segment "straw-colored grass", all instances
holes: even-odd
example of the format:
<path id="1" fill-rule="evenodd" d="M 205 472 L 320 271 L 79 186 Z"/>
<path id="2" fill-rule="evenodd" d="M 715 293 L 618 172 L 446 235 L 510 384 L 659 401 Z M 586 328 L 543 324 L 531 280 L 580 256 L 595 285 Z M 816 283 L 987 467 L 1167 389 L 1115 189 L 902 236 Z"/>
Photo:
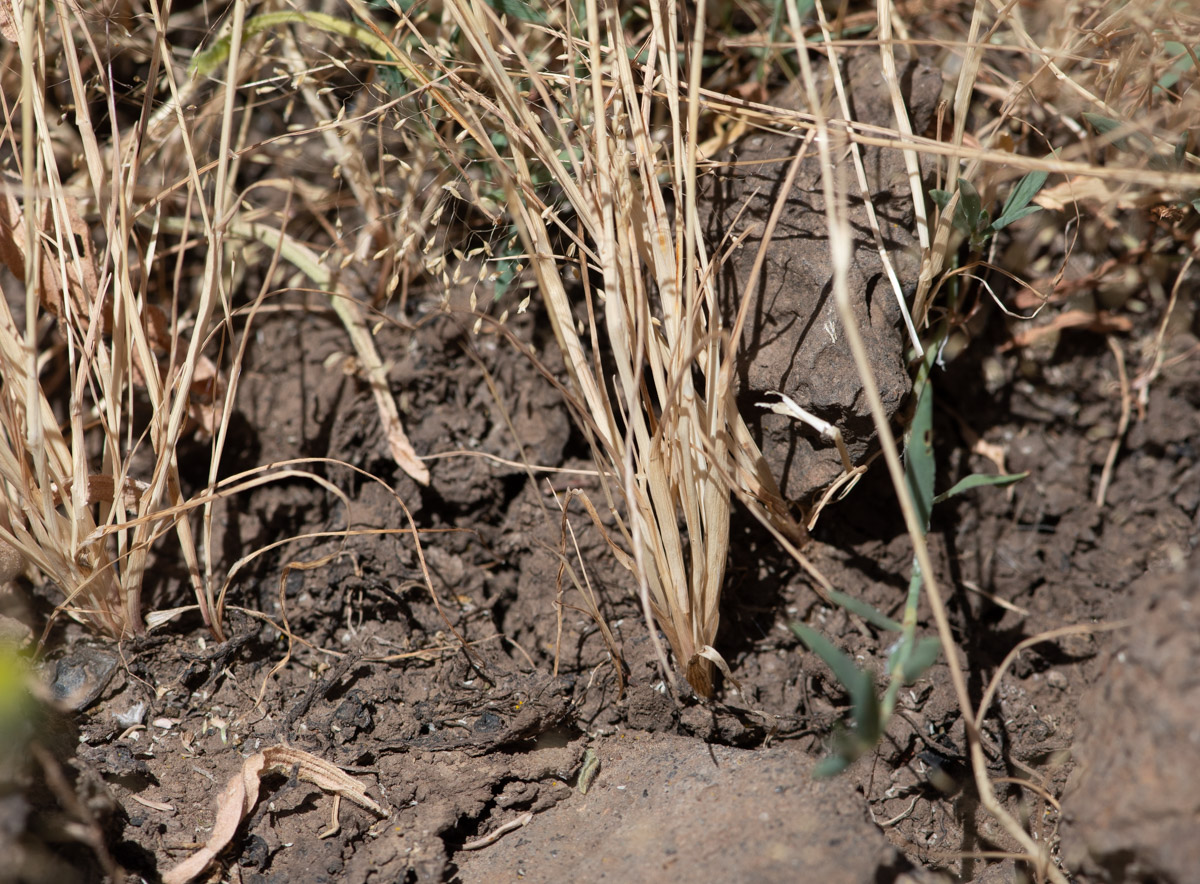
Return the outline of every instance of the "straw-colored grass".
<path id="1" fill-rule="evenodd" d="M 213 636 L 223 639 L 221 575 L 213 573 L 212 504 L 218 498 L 297 471 L 269 469 L 229 486 L 217 482 L 245 348 L 283 262 L 301 271 L 342 320 L 378 406 L 391 456 L 418 482 L 428 482 L 428 471 L 410 448 L 360 304 L 337 277 L 337 261 L 376 253 L 411 223 L 428 223 L 428 212 L 419 203 L 392 217 L 388 229 L 362 156 L 352 148 L 352 123 L 333 124 L 337 115 L 312 85 L 299 86 L 317 124 L 310 131 L 325 138 L 367 216 L 351 254 L 320 255 L 286 229 L 295 214 L 288 208 L 311 193 L 302 180 L 268 179 L 240 189 L 239 175 L 254 150 L 271 151 L 278 139 L 254 140 L 257 104 L 240 99 L 243 86 L 263 71 L 263 60 L 240 51 L 246 4 L 233 4 L 230 44 L 223 71 L 228 88 L 208 89 L 208 81 L 189 77 L 187 62 L 166 39 L 175 32 L 154 2 L 125 41 L 110 39 L 125 23 L 65 2 L 0 11 L 0 26 L 10 41 L 3 94 L 5 186 L 0 202 L 0 257 L 24 297 L 9 292 L 0 307 L 0 469 L 9 518 L 0 522 L 0 540 L 62 591 L 60 610 L 116 638 L 140 635 L 148 625 L 142 595 L 151 548 L 170 535 L 186 567 L 197 606 Z M 185 500 L 176 456 L 181 440 L 196 435 L 210 442 L 209 488 Z M 132 109 L 121 85 L 110 78 L 130 54 L 151 66 L 130 73 L 154 85 Z M 255 255 L 265 257 L 262 289 L 244 307 L 238 287 Z M 110 27 L 107 39 L 96 39 L 98 21 Z M 394 285 L 408 271 L 392 262 Z M 20 302 L 24 319 L 13 317 L 8 305 Z"/>
<path id="2" fill-rule="evenodd" d="M 207 625 L 220 638 L 226 578 L 213 573 L 211 502 L 271 478 L 269 471 L 217 482 L 242 357 L 259 310 L 282 290 L 311 289 L 341 317 L 371 385 L 394 459 L 420 483 L 429 475 L 407 441 L 351 274 L 361 269 L 379 306 L 394 298 L 402 319 L 414 282 L 453 288 L 464 265 L 443 210 L 459 201 L 501 232 L 486 249 L 498 267 L 524 262 L 564 357 L 575 416 L 592 445 L 604 499 L 591 502 L 596 522 L 616 525 L 612 554 L 636 576 L 642 602 L 695 691 L 709 697 L 724 661 L 715 645 L 728 548 L 731 499 L 736 495 L 798 558 L 803 531 L 791 518 L 732 396 L 743 316 L 722 316 L 713 287 L 726 246 L 703 240 L 698 184 L 717 117 L 815 136 L 823 173 L 836 297 L 906 517 L 963 714 L 973 769 L 982 800 L 1043 875 L 1062 880 L 1038 845 L 994 798 L 979 738 L 983 709 L 973 711 L 937 579 L 906 491 L 894 434 L 881 409 L 848 307 L 845 270 L 852 248 L 844 206 L 865 198 L 860 160 L 835 168 L 833 150 L 871 145 L 905 152 L 923 261 L 906 336 L 918 351 L 936 326 L 964 335 L 993 296 L 1010 321 L 1070 302 L 1106 329 L 1098 303 L 1077 307 L 1080 287 L 1104 291 L 1107 263 L 1082 283 L 1064 278 L 1069 252 L 1168 243 L 1200 192 L 1196 144 L 1200 25 L 1190 4 L 1168 0 L 1032 7 L 981 0 L 969 10 L 878 4 L 872 35 L 894 98 L 895 120 L 853 121 L 837 77 L 840 23 L 802 17 L 798 3 L 746 9 L 778 33 L 721 42 L 722 52 L 759 51 L 733 69 L 766 71 L 775 57 L 797 64 L 811 106 L 803 114 L 708 87 L 703 60 L 714 39 L 706 3 L 649 2 L 635 34 L 600 0 L 502 17 L 483 0 L 452 0 L 407 14 L 394 4 L 386 27 L 360 0 L 347 0 L 343 18 L 233 3 L 204 56 L 194 44 L 210 23 L 189 12 L 185 31 L 153 0 L 124 22 L 60 1 L 0 7 L 4 49 L 0 257 L 10 274 L 0 312 L 0 476 L 9 515 L 0 519 L 0 542 L 62 590 L 62 610 L 115 637 L 145 631 L 142 591 L 152 547 L 171 537 Z M 964 178 L 993 206 L 1019 176 L 1036 169 L 1052 174 L 1038 201 L 1047 209 L 1011 240 L 1021 260 L 1006 261 L 1000 236 L 972 255 L 951 223 Z M 938 133 L 909 131 L 893 55 L 901 43 L 931 36 L 955 84 Z M 1158 338 L 1124 385 L 1127 399 L 1154 381 L 1179 287 L 1148 261 L 1142 282 L 1166 304 Z M 176 457 L 181 440 L 195 432 L 212 442 L 208 488 L 185 500 Z M 98 23 L 133 31 L 121 40 L 146 91 L 128 96 L 112 78 L 115 44 L 95 38 Z M 920 158 L 936 163 L 938 185 L 954 194 L 943 212 L 924 201 Z M 809 40 L 819 44 L 834 73 L 827 87 L 811 71 Z M 985 277 L 995 270 L 1018 279 L 1015 295 L 993 295 Z M 273 175 L 246 185 L 250 163 L 266 163 Z M 354 205 L 344 223 L 332 179 Z"/>
<path id="3" fill-rule="evenodd" d="M 734 401 L 733 378 L 742 317 L 728 326 L 717 304 L 713 261 L 703 240 L 697 195 L 700 46 L 679 43 L 675 6 L 651 7 L 652 25 L 641 64 L 634 66 L 614 9 L 587 3 L 585 22 L 561 22 L 554 70 L 539 70 L 529 63 L 521 40 L 483 3 L 451 2 L 447 7 L 479 61 L 476 87 L 458 79 L 452 97 L 476 140 L 490 143 L 488 131 L 511 132 L 508 151 L 493 156 L 570 376 L 576 406 L 593 447 L 607 500 L 623 540 L 613 551 L 636 574 L 647 613 L 652 613 L 692 687 L 704 697 L 713 694 L 714 667 L 726 665 L 714 647 L 728 547 L 731 493 L 736 487 L 764 518 L 798 534 Z M 564 286 L 562 244 L 568 242 L 581 279 L 600 278 L 600 289 L 586 291 L 582 304 Z M 533 178 L 535 168 L 548 169 L 575 218 L 570 228 L 561 209 L 545 206 Z M 675 60 L 684 52 L 694 60 L 689 72 Z M 696 40 L 703 38 L 703 17 L 698 19 Z M 576 324 L 583 309 L 582 335 Z"/>

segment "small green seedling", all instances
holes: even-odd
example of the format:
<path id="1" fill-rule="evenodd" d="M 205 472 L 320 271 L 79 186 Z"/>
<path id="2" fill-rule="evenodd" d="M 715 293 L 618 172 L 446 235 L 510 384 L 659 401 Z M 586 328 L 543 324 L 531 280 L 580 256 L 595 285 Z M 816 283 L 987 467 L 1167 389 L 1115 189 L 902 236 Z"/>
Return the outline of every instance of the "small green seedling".
<path id="1" fill-rule="evenodd" d="M 813 773 L 818 777 L 836 775 L 877 745 L 893 712 L 900 688 L 914 682 L 935 662 L 941 649 L 939 640 L 934 636 L 916 637 L 918 603 L 922 581 L 920 569 L 914 557 L 903 621 L 899 623 L 866 603 L 837 592 L 832 594 L 833 601 L 879 628 L 900 633 L 900 637 L 889 650 L 887 669 L 889 682 L 881 698 L 877 692 L 874 678 L 814 629 L 797 622 L 790 626 L 803 643 L 823 660 L 851 697 L 853 727 L 836 731 L 832 740 L 832 753 L 818 764 Z M 1008 475 L 970 475 L 939 495 L 934 493 L 936 472 L 932 440 L 933 395 L 930 372 L 940 346 L 930 346 L 916 378 L 917 404 L 905 451 L 905 469 L 908 487 L 924 532 L 928 532 L 933 505 L 978 487 L 1007 485 L 1023 479 L 1028 473 Z"/>
<path id="2" fill-rule="evenodd" d="M 959 200 L 956 206 L 953 221 L 954 227 L 968 237 L 972 251 L 980 252 L 989 239 L 998 231 L 1020 219 L 1042 210 L 1040 206 L 1030 204 L 1047 179 L 1048 173 L 1041 171 L 1034 171 L 1023 176 L 1010 193 L 999 214 L 993 221 L 988 211 L 984 209 L 980 195 L 972 183 L 964 178 L 957 179 Z M 946 209 L 954 195 L 949 191 L 934 189 L 931 196 L 940 209 Z"/>

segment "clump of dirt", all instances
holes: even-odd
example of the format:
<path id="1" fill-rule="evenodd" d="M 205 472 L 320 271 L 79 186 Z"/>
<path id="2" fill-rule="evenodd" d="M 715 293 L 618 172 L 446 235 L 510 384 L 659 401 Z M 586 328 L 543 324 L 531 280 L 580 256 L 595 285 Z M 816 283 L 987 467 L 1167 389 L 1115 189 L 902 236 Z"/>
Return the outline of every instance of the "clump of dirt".
<path id="1" fill-rule="evenodd" d="M 811 781 L 812 758 L 794 743 L 754 750 L 742 750 L 674 736 L 629 733 L 603 743 L 596 756 L 600 774 L 585 794 L 572 794 L 555 819 L 536 814 L 519 830 L 488 848 L 462 854 L 458 875 L 465 884 L 502 880 L 560 881 L 567 880 L 657 881 L 663 880 L 763 881 L 826 880 L 866 884 L 900 880 L 907 864 L 869 820 L 857 795 L 845 781 Z"/>
<path id="2" fill-rule="evenodd" d="M 1153 574 L 1139 579 L 1129 590 L 1128 620 L 1136 627 L 1122 633 L 1106 651 L 1097 681 L 1082 699 L 1080 721 L 1073 750 L 1076 763 L 1063 795 L 1063 855 L 1068 865 L 1099 881 L 1189 880 L 1200 867 L 1200 845 L 1194 836 L 1200 804 L 1196 791 L 1196 771 L 1200 769 L 1200 742 L 1196 737 L 1197 714 L 1200 709 L 1200 685 L 1195 674 L 1195 662 L 1200 656 L 1200 560 L 1194 552 L 1183 573 Z"/>
<path id="3" fill-rule="evenodd" d="M 833 443 L 789 417 L 763 411 L 758 403 L 772 400 L 771 392 L 783 393 L 819 418 L 839 428 L 856 464 L 867 455 L 876 432 L 834 300 L 823 187 L 817 147 L 802 134 L 762 131 L 743 137 L 706 181 L 707 232 L 718 253 L 738 243 L 721 267 L 720 293 L 730 325 L 740 309 L 747 312 L 739 359 L 739 403 L 749 425 L 761 434 L 760 447 L 786 498 L 802 501 L 837 478 L 844 466 Z M 885 409 L 891 417 L 903 406 L 912 384 L 905 362 L 906 339 L 896 295 L 883 263 L 867 209 L 855 186 L 846 213 L 856 241 L 849 281 L 853 307 Z M 916 285 L 919 261 L 908 175 L 901 153 L 861 144 L 862 158 L 880 236 L 897 279 L 909 302 Z M 848 52 L 840 61 L 856 120 L 890 121 L 894 116 L 889 89 L 880 72 L 877 51 Z M 909 116 L 918 133 L 928 127 L 942 91 L 941 72 L 916 58 L 903 69 Z M 779 200 L 784 204 L 755 290 L 747 290 L 768 221 Z M 797 85 L 772 100 L 778 107 L 797 109 L 807 106 Z M 780 193 L 792 159 L 798 152 L 804 155 L 789 193 Z M 825 92 L 832 90 L 826 63 L 818 67 Z M 835 158 L 840 165 L 853 163 L 844 144 Z"/>

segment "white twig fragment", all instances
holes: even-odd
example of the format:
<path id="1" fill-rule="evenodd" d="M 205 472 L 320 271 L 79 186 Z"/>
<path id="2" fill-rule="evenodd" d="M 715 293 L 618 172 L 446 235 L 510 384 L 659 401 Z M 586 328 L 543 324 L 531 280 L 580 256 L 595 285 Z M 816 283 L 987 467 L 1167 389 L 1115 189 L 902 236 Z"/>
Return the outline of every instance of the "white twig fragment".
<path id="1" fill-rule="evenodd" d="M 853 473 L 854 467 L 839 428 L 805 410 L 789 397 L 776 391 L 769 391 L 780 398 L 782 402 L 759 402 L 759 407 L 793 418 L 813 428 L 824 437 L 834 442 L 842 460 L 843 468 L 846 473 Z"/>
<path id="2" fill-rule="evenodd" d="M 533 812 L 527 812 L 504 824 L 486 836 L 477 840 L 465 843 L 461 846 L 465 850 L 471 850 L 480 849 L 493 843 L 509 832 L 521 828 L 530 822 L 533 817 Z"/>

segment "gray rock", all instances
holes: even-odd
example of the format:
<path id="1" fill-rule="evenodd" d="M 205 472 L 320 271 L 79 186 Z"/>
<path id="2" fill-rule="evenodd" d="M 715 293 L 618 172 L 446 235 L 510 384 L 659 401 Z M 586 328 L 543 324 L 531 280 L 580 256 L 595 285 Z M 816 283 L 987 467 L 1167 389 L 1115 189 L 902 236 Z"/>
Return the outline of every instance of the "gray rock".
<path id="1" fill-rule="evenodd" d="M 739 402 L 786 497 L 800 500 L 838 477 L 842 465 L 834 445 L 786 417 L 762 412 L 756 405 L 770 389 L 785 393 L 803 407 L 839 427 L 856 461 L 866 456 L 875 433 L 868 405 L 837 314 L 831 283 L 832 274 L 817 147 L 811 146 L 771 242 L 762 277 L 751 298 L 741 349 Z M 743 137 L 726 158 L 737 165 L 721 166 L 706 181 L 707 236 L 716 255 L 745 230 L 753 230 L 722 267 L 719 283 L 723 308 L 730 319 L 741 302 L 761 239 L 791 157 L 801 148 L 804 138 L 764 132 Z M 907 339 L 894 293 L 884 271 L 856 183 L 852 184 L 848 218 L 857 241 L 850 278 L 854 308 L 886 409 L 893 415 L 904 403 L 911 386 L 904 359 Z M 863 146 L 864 163 L 885 242 L 907 296 L 913 292 L 919 269 L 912 204 L 902 155 L 896 150 Z M 879 52 L 863 50 L 844 60 L 843 70 L 855 119 L 894 127 L 890 96 L 883 82 Z M 915 130 L 921 132 L 932 115 L 941 89 L 941 72 L 915 62 L 901 69 Z M 803 107 L 796 89 L 774 99 L 778 107 Z M 847 154 L 837 161 L 851 164 Z"/>

